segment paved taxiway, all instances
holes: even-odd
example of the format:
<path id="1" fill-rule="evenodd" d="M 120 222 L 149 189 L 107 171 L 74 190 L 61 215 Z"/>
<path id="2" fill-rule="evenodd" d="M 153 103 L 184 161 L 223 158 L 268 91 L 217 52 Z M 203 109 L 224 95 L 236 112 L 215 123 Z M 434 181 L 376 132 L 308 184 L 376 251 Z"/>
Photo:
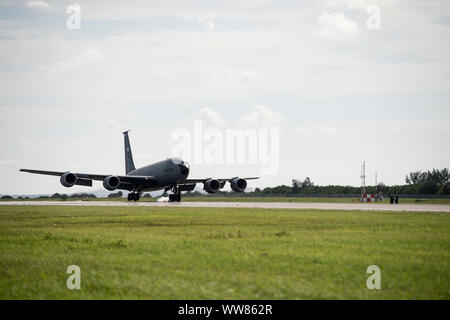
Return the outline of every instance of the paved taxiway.
<path id="1" fill-rule="evenodd" d="M 217 208 L 253 208 L 276 209 L 311 209 L 334 210 L 342 210 L 347 211 L 352 210 L 375 211 L 399 211 L 422 212 L 450 212 L 450 205 L 405 204 L 392 205 L 388 204 L 364 203 L 312 203 L 290 202 L 190 202 L 188 201 L 179 203 L 159 202 L 136 202 L 114 201 L 1 201 L 0 205 L 22 205 L 29 206 L 44 205 L 67 206 L 99 206 L 122 207 L 186 207 Z"/>

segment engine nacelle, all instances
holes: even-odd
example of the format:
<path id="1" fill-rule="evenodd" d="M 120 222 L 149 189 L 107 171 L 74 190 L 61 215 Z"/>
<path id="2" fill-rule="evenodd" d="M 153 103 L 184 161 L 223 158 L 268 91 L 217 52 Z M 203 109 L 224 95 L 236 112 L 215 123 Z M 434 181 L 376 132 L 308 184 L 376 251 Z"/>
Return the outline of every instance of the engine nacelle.
<path id="1" fill-rule="evenodd" d="M 60 181 L 63 186 L 67 187 L 71 187 L 75 185 L 77 181 L 77 177 L 74 173 L 66 172 L 68 173 L 64 173 L 60 178 Z"/>
<path id="2" fill-rule="evenodd" d="M 231 179 L 230 183 L 232 190 L 236 192 L 243 192 L 246 190 L 247 186 L 247 182 L 245 179 L 241 178 L 236 178 L 232 180 Z"/>
<path id="3" fill-rule="evenodd" d="M 220 187 L 220 183 L 218 180 L 214 179 L 210 179 L 204 182 L 204 190 L 209 193 L 211 194 L 216 193 L 219 191 Z"/>
<path id="4" fill-rule="evenodd" d="M 103 184 L 104 188 L 110 191 L 112 191 L 118 188 L 120 184 L 120 180 L 119 177 L 115 176 L 109 176 L 104 179 Z"/>

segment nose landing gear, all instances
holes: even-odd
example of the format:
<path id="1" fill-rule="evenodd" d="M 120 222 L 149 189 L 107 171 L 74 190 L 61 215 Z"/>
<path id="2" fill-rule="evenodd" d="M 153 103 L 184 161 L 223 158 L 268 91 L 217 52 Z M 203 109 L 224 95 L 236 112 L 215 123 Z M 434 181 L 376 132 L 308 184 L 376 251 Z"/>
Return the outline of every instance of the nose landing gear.
<path id="1" fill-rule="evenodd" d="M 138 201 L 140 198 L 140 194 L 137 192 L 130 192 L 128 195 L 128 201 Z"/>
<path id="2" fill-rule="evenodd" d="M 169 202 L 180 202 L 181 200 L 181 192 L 178 186 L 174 186 L 172 190 L 173 194 L 169 195 Z"/>

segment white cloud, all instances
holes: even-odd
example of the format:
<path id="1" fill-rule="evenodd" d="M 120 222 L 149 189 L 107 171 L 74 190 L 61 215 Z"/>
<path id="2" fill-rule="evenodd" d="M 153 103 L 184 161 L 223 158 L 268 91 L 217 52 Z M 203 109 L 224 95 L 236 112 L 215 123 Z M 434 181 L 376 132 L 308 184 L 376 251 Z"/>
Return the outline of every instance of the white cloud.
<path id="1" fill-rule="evenodd" d="M 324 124 L 318 123 L 317 123 L 305 126 L 300 126 L 295 129 L 296 133 L 302 136 L 335 136 L 339 133 L 336 127 Z"/>
<path id="2" fill-rule="evenodd" d="M 245 115 L 241 117 L 241 121 L 244 127 L 249 127 L 272 128 L 278 128 L 282 126 L 284 119 L 282 115 L 278 112 L 274 111 L 269 108 L 262 105 L 257 105 L 250 114 Z"/>
<path id="3" fill-rule="evenodd" d="M 89 66 L 93 65 L 103 60 L 103 54 L 97 49 L 93 48 L 89 48 L 76 55 L 74 55 L 65 61 L 61 61 L 48 65 L 41 66 L 41 70 L 45 72 L 47 71 L 52 72 L 63 72 L 74 69 L 82 67 Z"/>
<path id="4" fill-rule="evenodd" d="M 336 8 L 357 9 L 363 10 L 365 11 L 370 5 L 385 6 L 390 5 L 398 1 L 396 0 L 325 0 L 325 6 L 332 8 Z"/>
<path id="5" fill-rule="evenodd" d="M 212 15 L 208 15 L 203 17 L 198 18 L 198 20 L 197 21 L 209 30 L 211 30 L 210 31 L 215 29 L 214 18 L 214 16 Z"/>
<path id="6" fill-rule="evenodd" d="M 350 9 L 366 9 L 369 4 L 367 0 L 326 0 L 324 4 L 328 7 L 344 7 Z"/>
<path id="7" fill-rule="evenodd" d="M 104 120 L 102 119 L 95 127 L 95 129 L 105 135 L 113 135 L 125 130 L 130 130 L 127 128 L 122 128 L 116 121 L 109 119 Z"/>
<path id="8" fill-rule="evenodd" d="M 98 50 L 94 48 L 89 48 L 85 50 L 80 54 L 80 55 L 75 58 L 78 60 L 84 62 L 95 62 L 99 61 L 103 59 L 103 57 L 102 53 Z"/>
<path id="9" fill-rule="evenodd" d="M 359 32 L 359 28 L 357 23 L 352 19 L 348 17 L 342 12 L 324 12 L 317 20 L 317 27 L 315 33 L 319 38 L 335 40 L 340 40 L 357 36 Z"/>
<path id="10" fill-rule="evenodd" d="M 35 0 L 37 1 L 29 1 L 27 2 L 27 6 L 31 8 L 44 9 L 50 9 L 51 7 L 52 6 L 48 3 L 44 1 L 40 0 Z"/>
<path id="11" fill-rule="evenodd" d="M 232 70 L 226 67 L 223 70 L 223 79 L 226 83 L 234 85 L 238 87 L 241 87 L 249 85 L 260 82 L 261 79 L 261 75 L 258 71 L 245 69 L 237 70 Z"/>
<path id="12" fill-rule="evenodd" d="M 200 109 L 198 116 L 199 119 L 203 121 L 208 125 L 213 127 L 222 128 L 227 126 L 227 122 L 221 117 L 219 113 L 208 107 L 204 107 Z"/>
<path id="13" fill-rule="evenodd" d="M 215 24 L 214 19 L 215 21 L 215 15 L 210 14 L 206 14 L 208 15 L 204 15 L 196 18 L 189 17 L 191 16 L 184 15 L 183 18 L 185 21 L 192 22 L 196 23 L 202 26 L 208 30 L 211 31 L 215 29 Z"/>

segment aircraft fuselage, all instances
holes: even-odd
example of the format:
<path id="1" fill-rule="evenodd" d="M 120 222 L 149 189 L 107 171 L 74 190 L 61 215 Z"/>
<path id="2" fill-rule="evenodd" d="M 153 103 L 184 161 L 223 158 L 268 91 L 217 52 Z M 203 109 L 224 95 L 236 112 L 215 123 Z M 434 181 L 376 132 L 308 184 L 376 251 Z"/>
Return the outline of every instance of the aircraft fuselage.
<path id="1" fill-rule="evenodd" d="M 141 191 L 153 191 L 176 185 L 185 182 L 189 174 L 189 165 L 181 159 L 177 158 L 171 158 L 166 160 L 160 161 L 141 168 L 139 168 L 128 173 L 127 175 L 132 176 L 148 176 L 153 178 L 151 182 L 143 187 Z"/>

